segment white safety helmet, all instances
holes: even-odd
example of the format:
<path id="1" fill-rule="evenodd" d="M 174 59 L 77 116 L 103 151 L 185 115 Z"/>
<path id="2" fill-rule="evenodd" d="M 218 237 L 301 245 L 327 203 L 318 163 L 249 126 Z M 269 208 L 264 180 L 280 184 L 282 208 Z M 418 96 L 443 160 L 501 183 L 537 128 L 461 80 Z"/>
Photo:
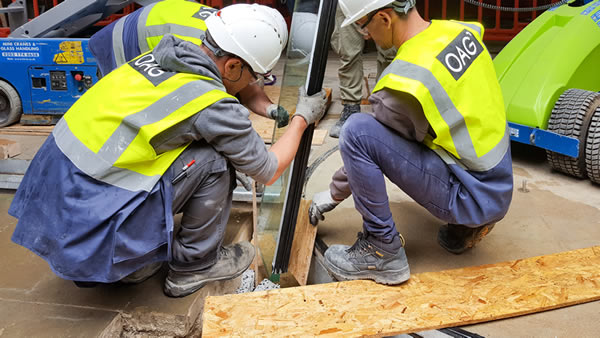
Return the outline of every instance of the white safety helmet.
<path id="1" fill-rule="evenodd" d="M 277 62 L 287 42 L 288 35 L 285 20 L 277 10 L 263 5 L 255 4 L 234 4 L 215 12 L 205 20 L 208 32 L 219 48 L 242 59 L 249 64 L 254 72 L 262 74 L 270 72 Z"/>
<path id="2" fill-rule="evenodd" d="M 391 0 L 374 0 L 370 1 L 358 0 L 339 0 L 338 3 L 346 18 L 340 27 L 344 27 L 358 20 L 371 12 L 384 7 L 393 7 L 395 11 L 406 14 L 409 10 L 415 6 L 416 0 L 397 1 Z"/>
<path id="3" fill-rule="evenodd" d="M 305 12 L 297 12 L 293 14 L 290 31 L 290 36 L 287 56 L 291 58 L 303 58 L 311 54 L 315 37 L 317 25 L 317 14 Z"/>

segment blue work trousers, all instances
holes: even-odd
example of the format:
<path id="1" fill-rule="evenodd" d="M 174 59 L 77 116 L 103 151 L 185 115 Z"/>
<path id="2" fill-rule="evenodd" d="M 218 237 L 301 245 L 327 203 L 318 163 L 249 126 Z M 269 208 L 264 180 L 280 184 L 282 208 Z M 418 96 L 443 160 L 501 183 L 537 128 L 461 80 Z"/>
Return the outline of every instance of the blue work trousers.
<path id="1" fill-rule="evenodd" d="M 482 203 L 455 175 L 452 168 L 447 164 L 433 151 L 421 143 L 405 139 L 398 133 L 382 124 L 369 114 L 353 114 L 347 121 L 342 129 L 340 139 L 340 150 L 356 209 L 363 216 L 363 226 L 365 231 L 379 238 L 390 239 L 398 233 L 391 212 L 384 177 L 385 176 L 433 215 L 446 222 L 476 226 L 487 221 L 488 213 L 490 220 L 497 220 L 503 216 L 507 207 L 500 212 L 487 212 L 481 208 Z M 512 180 L 509 176 L 510 188 L 512 188 Z M 510 153 L 508 156 L 508 166 L 510 166 Z M 480 181 L 472 185 L 481 185 Z"/>

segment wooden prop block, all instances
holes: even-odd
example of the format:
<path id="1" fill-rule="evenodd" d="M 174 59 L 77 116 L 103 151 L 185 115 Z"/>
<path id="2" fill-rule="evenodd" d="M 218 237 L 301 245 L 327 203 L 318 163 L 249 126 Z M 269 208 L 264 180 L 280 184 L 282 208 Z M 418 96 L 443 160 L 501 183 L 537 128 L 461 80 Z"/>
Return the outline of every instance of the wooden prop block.
<path id="1" fill-rule="evenodd" d="M 399 286 L 387 286 L 368 281 L 351 281 L 207 298 L 204 311 L 203 337 L 227 335 L 244 336 L 266 335 L 271 336 L 307 336 L 330 334 L 337 336 L 390 335 L 465 325 L 511 317 L 558 308 L 600 299 L 600 246 L 561 253 L 495 264 L 413 275 L 409 281 Z"/>
<path id="2" fill-rule="evenodd" d="M 13 140 L 5 139 L 0 139 L 0 160 L 7 159 L 18 155 L 21 153 L 20 144 L 17 142 Z"/>
<path id="3" fill-rule="evenodd" d="M 301 200 L 294 234 L 294 238 L 290 255 L 290 260 L 288 270 L 295 278 L 300 285 L 306 285 L 311 262 L 312 254 L 317 233 L 317 227 L 310 224 L 309 219 L 308 212 L 311 202 L 310 200 Z"/>

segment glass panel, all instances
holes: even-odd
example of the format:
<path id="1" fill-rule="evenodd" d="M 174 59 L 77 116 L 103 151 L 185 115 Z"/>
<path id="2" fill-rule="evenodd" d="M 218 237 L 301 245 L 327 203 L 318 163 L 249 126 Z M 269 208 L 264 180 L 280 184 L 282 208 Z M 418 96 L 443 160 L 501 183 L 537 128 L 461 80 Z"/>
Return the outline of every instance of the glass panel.
<path id="1" fill-rule="evenodd" d="M 323 80 L 324 64 L 322 72 L 315 72 L 309 68 L 315 67 L 315 59 L 320 63 L 326 59 L 332 26 L 327 24 L 324 29 L 319 30 L 319 34 L 324 35 L 317 39 L 318 14 L 320 2 L 317 0 L 297 0 L 292 20 L 281 89 L 279 103 L 291 113 L 295 111 L 299 87 L 307 85 L 307 77 L 310 70 L 312 77 L 319 77 L 318 86 L 319 91 Z M 294 162 L 298 161 L 302 167 L 292 170 L 293 164 L 286 170 L 275 184 L 265 187 L 258 217 L 258 242 L 265 265 L 272 280 L 278 280 L 278 274 L 287 271 L 287 260 L 281 265 L 281 258 L 286 256 L 286 250 L 288 255 L 292 243 L 285 240 L 289 234 L 283 236 L 284 240 L 280 244 L 282 232 L 291 231 L 286 226 L 282 230 L 282 224 L 284 220 L 283 209 L 290 213 L 290 206 L 297 214 L 297 208 L 294 204 L 294 198 L 299 202 L 302 185 L 297 184 L 299 177 L 304 177 L 306 162 L 298 159 L 302 155 L 300 150 Z M 327 11 L 327 22 L 334 20 L 336 1 L 324 0 L 331 9 Z M 303 143 L 309 147 L 304 151 L 307 159 L 312 137 L 312 126 L 305 132 Z M 285 128 L 274 130 L 273 143 L 283 134 Z M 317 48 L 315 55 L 311 53 L 316 40 L 327 46 L 324 48 Z M 276 256 L 279 257 L 279 264 L 273 273 L 273 263 Z M 290 195 L 290 182 L 294 182 L 293 191 Z"/>

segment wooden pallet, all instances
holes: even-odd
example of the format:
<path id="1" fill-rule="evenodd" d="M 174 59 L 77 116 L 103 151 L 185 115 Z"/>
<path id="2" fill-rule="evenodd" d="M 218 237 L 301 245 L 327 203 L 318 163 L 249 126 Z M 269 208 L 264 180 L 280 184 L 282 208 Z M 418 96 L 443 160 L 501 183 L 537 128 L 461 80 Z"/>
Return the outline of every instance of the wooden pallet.
<path id="1" fill-rule="evenodd" d="M 326 334 L 337 336 L 385 336 L 465 325 L 523 315 L 588 302 L 600 299 L 600 246 L 589 248 L 501 263 L 436 272 L 416 274 L 406 283 L 396 287 L 380 285 L 370 281 L 358 281 L 342 282 L 207 298 L 203 318 L 203 336 L 312 336 Z"/>

